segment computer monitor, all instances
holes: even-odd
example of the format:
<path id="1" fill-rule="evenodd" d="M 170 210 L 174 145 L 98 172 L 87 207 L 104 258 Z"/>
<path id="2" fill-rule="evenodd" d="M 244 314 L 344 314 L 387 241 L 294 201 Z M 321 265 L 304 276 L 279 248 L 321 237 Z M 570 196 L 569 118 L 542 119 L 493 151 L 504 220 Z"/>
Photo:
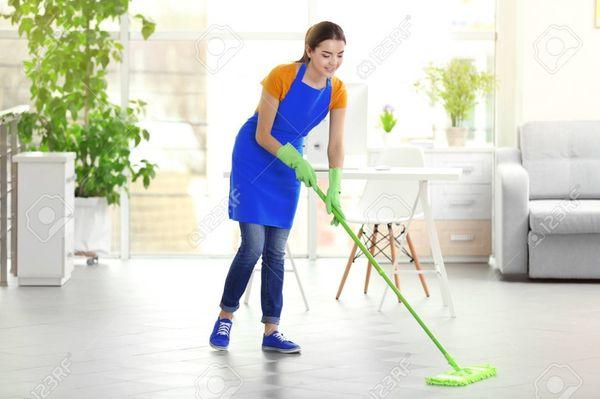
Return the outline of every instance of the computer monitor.
<path id="1" fill-rule="evenodd" d="M 351 160 L 353 156 L 366 158 L 367 140 L 368 86 L 363 83 L 346 83 L 347 95 L 347 105 L 345 117 L 344 140 L 344 152 Z M 327 149 L 329 137 L 329 127 L 330 119 L 329 114 L 314 128 L 310 131 L 305 140 L 304 147 L 305 158 L 315 167 L 328 165 Z"/>

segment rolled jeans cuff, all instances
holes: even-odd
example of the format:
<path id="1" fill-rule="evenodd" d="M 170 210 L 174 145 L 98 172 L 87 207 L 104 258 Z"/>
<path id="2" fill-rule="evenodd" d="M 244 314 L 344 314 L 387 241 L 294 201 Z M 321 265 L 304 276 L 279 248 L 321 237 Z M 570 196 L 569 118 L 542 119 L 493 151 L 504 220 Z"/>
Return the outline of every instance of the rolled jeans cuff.
<path id="1" fill-rule="evenodd" d="M 278 317 L 266 316 L 262 316 L 261 322 L 267 324 L 272 324 L 279 325 L 280 318 Z"/>
<path id="2" fill-rule="evenodd" d="M 225 305 L 221 302 L 219 306 L 224 311 L 232 313 L 236 311 L 239 307 L 239 303 L 237 306 L 229 306 Z"/>

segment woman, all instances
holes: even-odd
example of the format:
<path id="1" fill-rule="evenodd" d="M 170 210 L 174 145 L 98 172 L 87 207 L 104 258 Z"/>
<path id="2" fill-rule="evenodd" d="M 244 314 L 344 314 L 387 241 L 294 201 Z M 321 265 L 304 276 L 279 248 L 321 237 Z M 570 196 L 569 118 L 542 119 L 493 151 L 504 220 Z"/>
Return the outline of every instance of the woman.
<path id="1" fill-rule="evenodd" d="M 332 22 L 324 21 L 310 27 L 306 34 L 304 55 L 297 62 L 278 65 L 262 80 L 263 90 L 259 104 L 253 116 L 249 118 L 237 134 L 233 150 L 229 202 L 229 218 L 239 222 L 241 233 L 241 244 L 228 272 L 220 305 L 221 310 L 210 337 L 210 345 L 217 350 L 226 350 L 229 343 L 233 314 L 239 307 L 239 302 L 258 259 L 262 254 L 261 287 L 262 321 L 264 325 L 262 349 L 288 353 L 300 353 L 300 346 L 282 335 L 278 330 L 283 300 L 282 296 L 285 247 L 297 206 L 301 181 L 310 189 L 317 183 L 315 171 L 302 157 L 304 137 L 330 112 L 330 130 L 328 150 L 329 166 L 329 187 L 327 193 L 327 212 L 331 215 L 333 206 L 341 212 L 339 196 L 343 161 L 343 124 L 347 97 L 344 83 L 333 75 L 342 63 L 346 40 L 342 29 Z M 334 217 L 332 224 L 340 223 Z"/>

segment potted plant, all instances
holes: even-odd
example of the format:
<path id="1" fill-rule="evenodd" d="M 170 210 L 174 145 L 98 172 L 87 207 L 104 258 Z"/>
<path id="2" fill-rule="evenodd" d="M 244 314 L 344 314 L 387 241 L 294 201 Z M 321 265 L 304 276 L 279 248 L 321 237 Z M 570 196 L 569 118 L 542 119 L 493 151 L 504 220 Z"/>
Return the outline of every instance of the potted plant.
<path id="1" fill-rule="evenodd" d="M 473 110 L 477 102 L 478 97 L 492 92 L 496 84 L 495 75 L 484 72 L 478 72 L 471 60 L 454 58 L 444 67 L 437 67 L 430 65 L 425 68 L 426 77 L 414 83 L 417 90 L 425 90 L 433 105 L 441 100 L 444 108 L 451 121 L 451 126 L 446 129 L 447 138 L 449 146 L 464 146 L 468 131 L 463 124 L 466 118 Z"/>
<path id="2" fill-rule="evenodd" d="M 383 129 L 383 140 L 386 147 L 389 145 L 389 141 L 390 135 L 392 130 L 396 124 L 397 120 L 394 116 L 394 110 L 392 106 L 388 104 L 386 104 L 383 109 L 380 115 L 380 122 Z"/>
<path id="3" fill-rule="evenodd" d="M 27 38 L 30 58 L 24 62 L 25 73 L 31 83 L 30 93 L 33 110 L 23 116 L 18 126 L 20 139 L 25 149 L 43 151 L 68 151 L 76 153 L 75 170 L 76 175 L 75 192 L 75 250 L 89 252 L 110 251 L 110 220 L 107 206 L 120 203 L 120 189 L 124 187 L 128 191 L 128 179 L 135 181 L 142 178 L 144 187 L 148 187 L 155 174 L 156 165 L 144 159 L 137 165 L 130 161 L 130 151 L 143 140 L 149 140 L 149 133 L 137 125 L 146 103 L 138 100 L 131 101 L 129 106 L 123 108 L 110 102 L 107 93 L 107 69 L 111 61 L 120 62 L 124 46 L 101 27 L 104 22 L 118 19 L 128 11 L 129 0 L 78 1 L 68 0 L 9 0 L 9 5 L 15 10 L 3 16 L 18 26 L 19 35 Z M 138 14 L 134 17 L 141 22 L 143 38 L 147 39 L 155 29 L 155 24 Z"/>

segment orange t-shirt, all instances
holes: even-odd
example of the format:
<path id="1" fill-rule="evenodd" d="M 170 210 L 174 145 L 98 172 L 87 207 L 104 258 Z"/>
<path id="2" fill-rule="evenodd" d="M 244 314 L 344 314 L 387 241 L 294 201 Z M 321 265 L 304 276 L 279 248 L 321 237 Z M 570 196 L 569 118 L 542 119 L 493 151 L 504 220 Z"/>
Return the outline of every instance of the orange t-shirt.
<path id="1" fill-rule="evenodd" d="M 299 70 L 299 63 L 293 63 L 276 65 L 270 72 L 261 82 L 263 86 L 267 91 L 281 102 L 289 90 Z M 336 108 L 344 108 L 347 104 L 347 92 L 344 83 L 334 75 L 331 81 L 332 87 L 331 102 L 330 100 L 329 110 Z M 255 111 L 258 111 L 258 106 Z"/>

